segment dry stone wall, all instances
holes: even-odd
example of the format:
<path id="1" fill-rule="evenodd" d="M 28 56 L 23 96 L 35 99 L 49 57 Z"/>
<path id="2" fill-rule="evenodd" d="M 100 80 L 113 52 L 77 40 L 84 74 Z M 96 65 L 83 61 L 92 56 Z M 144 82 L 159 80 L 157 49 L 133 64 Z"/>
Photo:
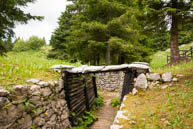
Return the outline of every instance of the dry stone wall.
<path id="1" fill-rule="evenodd" d="M 8 91 L 2 88 L 0 88 L 0 129 L 71 129 L 71 127 L 70 123 L 68 119 L 68 110 L 66 102 L 64 98 L 65 98 L 65 94 L 63 89 L 62 80 L 58 81 L 60 82 L 55 81 L 45 82 L 38 79 L 31 79 L 27 81 L 29 83 L 26 85 L 20 85 L 14 86 L 12 90 Z"/>
<path id="2" fill-rule="evenodd" d="M 109 91 L 120 90 L 121 92 L 124 81 L 124 77 L 125 75 L 123 71 L 114 71 L 110 72 L 106 72 L 96 73 L 96 82 L 97 88 L 101 90 L 105 90 Z"/>

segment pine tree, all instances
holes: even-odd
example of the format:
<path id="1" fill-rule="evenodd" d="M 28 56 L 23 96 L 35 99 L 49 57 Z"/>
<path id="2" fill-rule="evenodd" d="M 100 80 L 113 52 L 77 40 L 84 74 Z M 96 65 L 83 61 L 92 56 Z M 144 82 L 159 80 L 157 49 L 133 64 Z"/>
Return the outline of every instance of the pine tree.
<path id="1" fill-rule="evenodd" d="M 105 63 L 106 65 L 113 64 L 130 63 L 137 60 L 140 61 L 146 61 L 147 57 L 149 54 L 147 47 L 142 45 L 138 42 L 139 34 L 138 30 L 140 26 L 138 26 L 135 14 L 138 13 L 133 1 L 121 0 L 113 0 L 115 1 L 107 0 L 68 0 L 72 2 L 72 4 L 68 6 L 66 11 L 63 13 L 59 19 L 59 27 L 55 31 L 52 36 L 51 43 L 53 49 L 50 53 L 50 57 L 55 56 L 59 57 L 62 55 L 67 55 L 66 57 L 70 59 L 77 59 L 84 63 L 95 65 L 100 65 Z"/>
<path id="2" fill-rule="evenodd" d="M 179 31 L 179 26 L 185 24 L 189 23 L 193 21 L 193 2 L 190 0 L 138 0 L 138 3 L 141 9 L 143 9 L 144 14 L 146 17 L 146 23 L 144 28 L 146 29 L 150 29 L 154 33 L 159 31 L 162 30 L 170 29 L 170 37 L 171 57 L 171 63 L 177 63 L 180 59 L 178 43 Z"/>

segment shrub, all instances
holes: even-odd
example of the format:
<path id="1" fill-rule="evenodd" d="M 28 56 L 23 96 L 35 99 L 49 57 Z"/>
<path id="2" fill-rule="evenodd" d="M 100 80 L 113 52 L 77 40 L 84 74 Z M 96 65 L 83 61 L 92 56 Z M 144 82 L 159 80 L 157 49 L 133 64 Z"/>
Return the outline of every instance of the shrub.
<path id="1" fill-rule="evenodd" d="M 15 44 L 14 43 L 14 47 L 13 50 L 17 52 L 20 52 L 30 50 L 38 50 L 43 46 L 46 44 L 45 40 L 43 37 L 42 39 L 36 36 L 31 36 L 33 37 L 30 37 L 28 41 L 21 40 L 17 40 Z"/>
<path id="2" fill-rule="evenodd" d="M 32 38 L 31 36 L 27 42 L 28 47 L 29 45 L 29 49 L 34 50 L 39 50 L 42 46 L 46 45 L 44 37 L 43 39 L 42 39 L 36 36 L 32 36 Z"/>
<path id="3" fill-rule="evenodd" d="M 104 106 L 104 98 L 100 95 L 97 96 L 99 97 L 95 99 L 93 107 L 94 108 L 96 108 L 97 111 L 98 107 L 99 108 L 103 106 Z M 94 111 L 96 109 L 93 109 Z"/>
<path id="4" fill-rule="evenodd" d="M 90 126 L 97 120 L 98 120 L 98 118 L 94 112 L 100 107 L 102 107 L 104 105 L 104 101 L 102 96 L 100 95 L 98 95 L 98 98 L 96 98 L 90 112 L 86 111 L 85 112 L 83 116 L 79 118 L 78 117 L 75 123 L 74 121 L 74 125 L 73 129 L 85 129 Z M 72 113 L 70 114 L 74 115 L 76 114 Z"/>
<path id="5" fill-rule="evenodd" d="M 14 44 L 13 51 L 20 52 L 24 51 L 29 50 L 29 46 L 27 44 L 24 40 L 19 40 Z"/>
<path id="6" fill-rule="evenodd" d="M 119 107 L 121 103 L 119 98 L 117 97 L 114 98 L 114 100 L 113 98 L 111 103 L 113 107 Z"/>

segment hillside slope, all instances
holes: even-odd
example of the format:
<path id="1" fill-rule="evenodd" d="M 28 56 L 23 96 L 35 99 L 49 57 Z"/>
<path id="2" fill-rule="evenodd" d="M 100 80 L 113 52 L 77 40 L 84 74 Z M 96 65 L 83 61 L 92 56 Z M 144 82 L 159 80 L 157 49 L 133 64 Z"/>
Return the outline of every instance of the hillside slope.
<path id="1" fill-rule="evenodd" d="M 186 63 L 181 63 L 181 64 L 169 67 L 162 67 L 164 66 L 168 63 L 166 61 L 167 55 L 170 55 L 170 49 L 169 49 L 165 51 L 160 51 L 156 53 L 152 56 L 152 60 L 150 64 L 152 71 L 157 72 L 164 72 L 169 71 L 173 73 L 173 74 L 177 74 L 183 72 L 187 73 L 189 71 L 186 69 L 191 69 L 193 66 L 193 61 L 191 61 L 187 63 L 185 62 Z M 193 47 L 193 43 L 191 43 L 189 44 L 181 45 L 180 48 L 180 50 L 187 50 L 191 48 L 189 47 Z"/>
<path id="2" fill-rule="evenodd" d="M 193 61 L 186 63 L 165 68 L 162 67 L 166 64 L 166 55 L 169 54 L 169 50 L 163 52 L 159 52 L 154 55 L 152 60 L 151 65 L 153 72 L 158 72 L 162 73 L 168 71 L 172 72 L 174 74 L 180 74 L 179 81 L 168 84 L 159 84 L 151 89 L 145 90 L 141 90 L 138 94 L 134 96 L 129 94 L 126 99 L 123 103 L 125 105 L 122 109 L 122 111 L 128 111 L 124 115 L 127 119 L 119 119 L 118 125 L 122 125 L 122 129 L 193 129 Z M 191 44 L 181 46 L 180 49 L 189 49 L 190 46 L 193 46 L 192 42 Z M 163 89 L 164 86 L 167 86 L 168 88 Z"/>
<path id="3" fill-rule="evenodd" d="M 74 65 L 76 66 L 80 64 L 71 64 L 67 62 L 60 60 L 47 59 L 48 47 L 44 47 L 39 51 L 29 51 L 17 53 L 15 52 L 9 52 L 6 57 L 0 57 L 0 86 L 8 87 L 13 85 L 20 84 L 25 84 L 25 80 L 31 78 L 40 78 L 43 80 L 54 80 L 58 78 L 59 77 L 58 73 L 55 73 L 49 69 L 52 65 L 59 64 Z"/>

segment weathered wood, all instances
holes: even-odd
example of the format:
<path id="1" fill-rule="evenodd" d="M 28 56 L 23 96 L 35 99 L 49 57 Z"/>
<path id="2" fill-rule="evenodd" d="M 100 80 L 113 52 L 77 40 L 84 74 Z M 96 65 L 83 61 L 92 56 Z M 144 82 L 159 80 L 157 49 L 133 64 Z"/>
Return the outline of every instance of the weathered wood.
<path id="1" fill-rule="evenodd" d="M 71 104 L 73 108 L 74 104 L 81 103 L 82 102 L 84 104 L 82 101 L 85 100 L 85 97 L 81 95 L 82 96 L 80 96 L 77 98 L 72 99 Z"/>
<path id="2" fill-rule="evenodd" d="M 95 97 L 98 97 L 97 88 L 96 81 L 96 77 L 95 75 L 92 79 L 94 88 Z"/>
<path id="3" fill-rule="evenodd" d="M 85 86 L 84 89 L 85 102 L 87 111 L 89 111 L 89 103 L 87 90 L 87 86 Z M 86 83 L 85 80 L 82 82 Z"/>
<path id="4" fill-rule="evenodd" d="M 121 102 L 123 100 L 124 96 L 130 92 L 132 92 L 133 87 L 132 83 L 134 78 L 135 72 L 135 71 L 128 70 L 124 72 L 126 73 L 125 74 L 123 86 L 121 97 Z"/>
<path id="5" fill-rule="evenodd" d="M 69 73 L 67 72 L 66 71 L 63 77 L 64 83 L 65 94 L 66 92 L 65 99 L 66 99 L 69 110 L 71 110 L 70 99 L 69 95 L 70 91 L 69 93 L 68 81 L 68 77 Z"/>
<path id="6" fill-rule="evenodd" d="M 81 93 L 82 92 L 84 92 L 84 89 L 82 88 L 80 89 L 75 92 L 71 92 L 69 93 L 70 97 L 72 97 Z"/>
<path id="7" fill-rule="evenodd" d="M 80 118 L 82 114 L 83 115 L 86 110 L 89 111 L 93 104 L 95 99 L 96 96 L 97 98 L 96 80 L 97 79 L 93 79 L 93 74 L 91 77 L 90 73 L 84 74 L 80 74 L 66 73 L 67 77 L 65 81 L 66 82 L 68 82 L 64 85 L 67 85 L 65 89 L 67 97 L 66 95 L 66 97 L 68 102 L 66 103 L 68 104 L 70 108 L 69 107 L 70 112 L 76 113 L 75 114 L 75 116 L 71 116 L 70 119 L 71 122 L 75 121 L 79 116 Z"/>
<path id="8" fill-rule="evenodd" d="M 86 109 L 86 106 L 84 104 L 83 106 L 78 109 L 80 110 L 76 110 L 75 115 L 72 119 L 74 121 L 79 117 L 81 117 L 84 113 Z"/>
<path id="9" fill-rule="evenodd" d="M 79 108 L 83 105 L 85 105 L 85 99 L 81 99 L 78 103 L 78 100 L 76 104 L 75 102 L 72 107 L 72 111 L 77 111 L 75 109 Z"/>

